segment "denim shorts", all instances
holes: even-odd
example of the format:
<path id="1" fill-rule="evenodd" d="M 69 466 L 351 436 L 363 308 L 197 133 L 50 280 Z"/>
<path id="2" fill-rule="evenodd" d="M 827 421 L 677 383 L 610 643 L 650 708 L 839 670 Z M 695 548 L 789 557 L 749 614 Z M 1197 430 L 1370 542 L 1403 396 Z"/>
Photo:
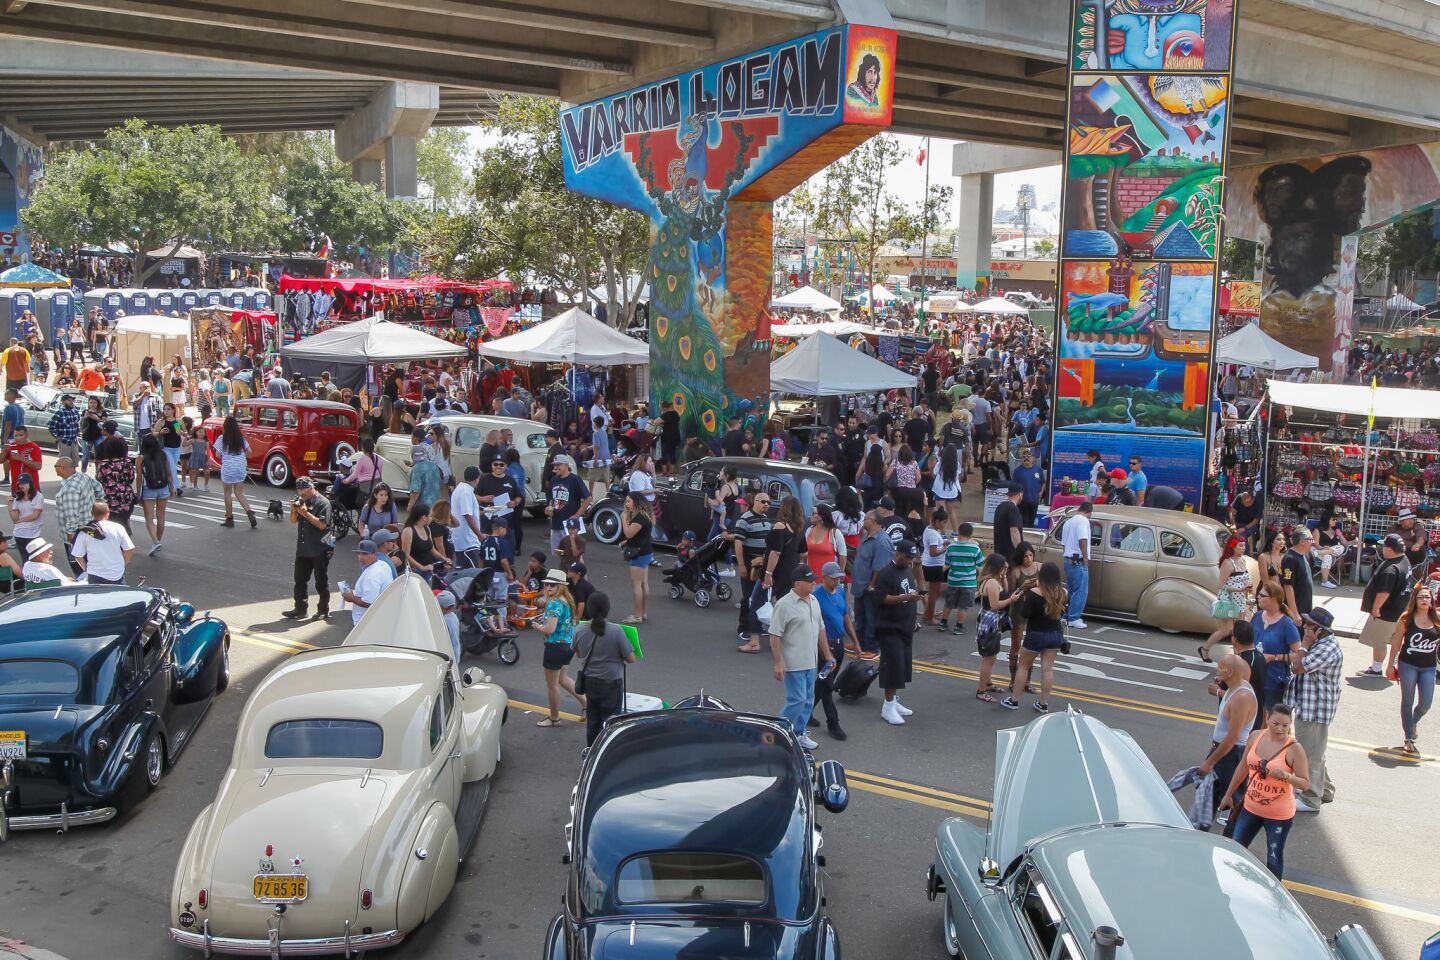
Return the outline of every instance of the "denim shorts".
<path id="1" fill-rule="evenodd" d="M 144 486 L 142 493 L 142 500 L 155 500 L 166 499 L 170 496 L 171 492 L 169 487 L 152 488 L 148 486 Z"/>
<path id="2" fill-rule="evenodd" d="M 1038 630 L 1032 627 L 1026 631 L 1022 644 L 1023 648 L 1032 652 L 1041 653 L 1052 650 L 1059 650 L 1064 642 L 1064 634 L 1062 630 Z"/>
<path id="3" fill-rule="evenodd" d="M 653 553 L 647 553 L 629 561 L 629 567 L 649 567 L 653 559 Z"/>

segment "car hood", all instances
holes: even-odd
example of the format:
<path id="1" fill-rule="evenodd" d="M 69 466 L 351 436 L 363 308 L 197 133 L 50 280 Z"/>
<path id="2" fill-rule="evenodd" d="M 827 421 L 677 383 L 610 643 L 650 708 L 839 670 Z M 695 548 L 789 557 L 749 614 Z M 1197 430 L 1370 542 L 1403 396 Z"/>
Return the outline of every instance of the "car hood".
<path id="1" fill-rule="evenodd" d="M 635 919 L 632 944 L 632 920 L 618 918 L 587 924 L 585 934 L 589 948 L 585 955 L 594 960 L 739 960 L 793 960 L 814 955 L 812 928 L 785 925 L 777 921 L 704 918 L 700 920 L 652 918 Z M 746 925 L 749 929 L 749 941 L 746 945 Z"/>
<path id="2" fill-rule="evenodd" d="M 330 936 L 356 915 L 366 854 L 388 787 L 383 777 L 327 771 L 296 770 L 242 771 L 232 775 L 201 843 L 200 855 L 209 859 L 208 870 L 201 869 L 210 895 L 208 917 L 213 935 L 265 939 L 267 918 L 274 917 L 274 906 L 254 901 L 252 883 L 256 874 L 266 872 L 261 861 L 269 860 L 275 874 L 303 873 L 310 881 L 307 901 L 288 905 L 283 923 L 285 939 Z"/>

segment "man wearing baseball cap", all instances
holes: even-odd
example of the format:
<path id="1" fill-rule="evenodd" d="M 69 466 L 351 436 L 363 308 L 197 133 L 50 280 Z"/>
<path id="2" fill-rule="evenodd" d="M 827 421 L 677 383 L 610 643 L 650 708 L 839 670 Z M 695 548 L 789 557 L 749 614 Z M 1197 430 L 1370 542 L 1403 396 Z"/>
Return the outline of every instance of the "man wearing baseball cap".
<path id="1" fill-rule="evenodd" d="M 1316 607 L 1302 617 L 1302 656 L 1293 662 L 1292 672 L 1295 676 L 1292 686 L 1294 736 L 1304 750 L 1309 766 L 1308 786 L 1295 792 L 1296 809 L 1301 812 L 1318 812 L 1321 804 L 1333 801 L 1335 789 L 1326 765 L 1329 728 L 1336 715 L 1342 688 L 1343 652 L 1332 631 L 1333 615 L 1325 607 Z"/>
<path id="2" fill-rule="evenodd" d="M 1134 506 L 1138 505 L 1138 500 L 1134 492 L 1127 487 L 1128 476 L 1125 470 L 1117 467 L 1108 472 L 1110 483 L 1105 502 L 1110 505 Z"/>
<path id="3" fill-rule="evenodd" d="M 550 519 L 550 547 L 552 552 L 557 552 L 565 535 L 565 522 L 574 517 L 583 515 L 590 502 L 589 486 L 574 473 L 575 462 L 567 453 L 555 456 L 554 465 L 555 474 L 548 489 L 549 501 L 546 512 Z"/>
<path id="4" fill-rule="evenodd" d="M 289 521 L 297 526 L 297 538 L 293 569 L 294 581 L 294 606 L 281 615 L 292 620 L 306 618 L 308 605 L 307 586 L 312 576 L 318 601 L 317 618 L 328 621 L 330 597 L 328 566 L 333 547 L 324 541 L 331 525 L 331 508 L 328 500 L 317 493 L 309 476 L 301 476 L 295 482 L 297 496 L 291 505 Z"/>
<path id="5" fill-rule="evenodd" d="M 395 577 L 394 566 L 382 559 L 376 542 L 367 539 L 359 542 L 354 551 L 362 569 L 353 588 L 342 592 L 342 598 L 352 605 L 352 625 L 358 625 L 365 613 Z"/>
<path id="6" fill-rule="evenodd" d="M 462 654 L 462 648 L 460 640 L 460 626 L 457 611 L 458 602 L 454 593 L 448 590 L 443 590 L 435 596 L 441 611 L 443 621 L 452 644 L 454 663 L 459 664 Z"/>
<path id="7" fill-rule="evenodd" d="M 824 564 L 821 571 L 822 580 L 814 595 L 820 607 L 828 648 L 835 662 L 822 678 L 817 676 L 815 700 L 822 707 L 830 736 L 836 740 L 846 740 L 847 736 L 839 724 L 839 716 L 833 698 L 833 678 L 844 659 L 846 645 L 858 650 L 859 643 L 849 608 L 849 599 L 842 580 L 843 572 L 837 562 L 831 561 Z"/>
<path id="8" fill-rule="evenodd" d="M 779 714 L 788 721 L 801 746 L 809 751 L 819 746 L 807 733 L 807 725 L 814 708 L 817 662 L 824 662 L 833 669 L 834 659 L 827 643 L 821 609 L 813 593 L 816 578 L 808 566 L 801 566 L 796 569 L 792 590 L 775 602 L 768 630 L 771 651 L 774 658 L 774 678 L 785 685 L 785 703 Z"/>
<path id="9" fill-rule="evenodd" d="M 898 693 L 912 678 L 913 635 L 916 623 L 916 604 L 922 597 L 912 566 L 917 550 L 915 542 L 907 539 L 896 545 L 893 563 L 876 572 L 872 585 L 878 599 L 876 638 L 880 648 L 879 683 L 885 693 L 881 716 L 888 723 L 902 726 L 913 712 L 898 700 Z"/>
<path id="10" fill-rule="evenodd" d="M 1361 673 L 1367 676 L 1383 676 L 1385 658 L 1397 624 L 1409 601 L 1409 583 L 1411 565 L 1406 556 L 1406 542 L 1399 533 L 1386 534 L 1381 544 L 1382 560 L 1372 574 L 1362 596 L 1362 609 L 1368 616 L 1360 635 L 1360 642 L 1372 648 L 1372 662 Z"/>
<path id="11" fill-rule="evenodd" d="M 1297 526 L 1290 535 L 1290 548 L 1281 560 L 1281 579 L 1291 616 L 1298 628 L 1302 626 L 1302 619 L 1313 608 L 1313 583 L 1308 552 L 1315 546 L 1313 536 L 1305 526 Z"/>

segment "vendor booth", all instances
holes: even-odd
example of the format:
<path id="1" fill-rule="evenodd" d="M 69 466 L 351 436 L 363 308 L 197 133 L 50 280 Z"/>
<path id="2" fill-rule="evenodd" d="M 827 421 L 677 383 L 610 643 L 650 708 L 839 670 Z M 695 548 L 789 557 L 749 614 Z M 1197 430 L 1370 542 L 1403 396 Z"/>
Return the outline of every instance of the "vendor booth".
<path id="1" fill-rule="evenodd" d="M 188 318 L 153 315 L 121 316 L 114 326 L 116 371 L 122 385 L 122 393 L 128 397 L 136 391 L 141 378 L 141 365 L 147 356 L 161 366 L 177 355 L 190 363 L 190 322 Z"/>
<path id="2" fill-rule="evenodd" d="M 972 312 L 982 315 L 999 315 L 1028 317 L 1029 312 L 1025 307 L 1004 298 L 994 297 L 973 304 Z"/>
<path id="3" fill-rule="evenodd" d="M 773 324 L 770 329 L 773 338 L 798 340 L 818 334 L 849 337 L 855 334 L 878 335 L 882 332 L 871 326 L 845 320 L 808 323 Z"/>
<path id="4" fill-rule="evenodd" d="M 793 350 L 772 364 L 770 372 L 772 392 L 797 394 L 814 397 L 847 395 L 913 388 L 917 383 L 916 377 L 894 369 L 889 365 L 841 343 L 832 336 L 813 336 L 805 339 Z"/>
<path id="5" fill-rule="evenodd" d="M 287 373 L 318 380 L 321 373 L 328 371 L 337 386 L 359 389 L 365 384 L 367 370 L 372 364 L 410 362 L 468 355 L 467 348 L 400 324 L 387 321 L 382 313 L 361 320 L 336 326 L 281 348 L 282 365 Z"/>
<path id="6" fill-rule="evenodd" d="M 231 353 L 243 354 L 246 349 L 252 347 L 261 355 L 278 351 L 278 321 L 274 313 L 217 307 L 198 307 L 188 313 L 191 326 L 191 338 L 195 367 L 211 369 L 225 365 Z"/>
<path id="7" fill-rule="evenodd" d="M 503 334 L 508 313 L 511 284 L 504 280 L 454 281 L 434 276 L 402 279 L 294 277 L 286 274 L 279 279 L 279 294 L 273 307 L 292 336 L 302 339 L 325 327 L 329 321 L 346 322 L 381 312 L 394 323 L 480 326 L 499 320 L 497 329 Z"/>
<path id="8" fill-rule="evenodd" d="M 1440 394 L 1434 391 L 1349 385 L 1294 383 L 1273 379 L 1268 383 L 1271 424 L 1266 443 L 1266 521 L 1271 527 L 1282 530 L 1303 521 L 1324 530 L 1330 516 L 1340 516 L 1343 528 L 1352 529 L 1360 560 L 1349 571 L 1358 581 L 1373 562 L 1376 542 L 1396 525 L 1401 511 L 1408 511 L 1430 521 L 1440 515 L 1440 437 L 1432 425 L 1440 418 Z M 1431 545 L 1440 545 L 1439 527 L 1431 530 Z"/>
<path id="9" fill-rule="evenodd" d="M 1214 363 L 1244 365 L 1267 371 L 1303 369 L 1309 370 L 1318 368 L 1318 360 L 1315 356 L 1292 349 L 1263 331 L 1257 323 L 1248 323 L 1216 343 Z"/>
<path id="10" fill-rule="evenodd" d="M 649 345 L 611 327 L 577 308 L 571 308 L 551 319 L 509 336 L 477 345 L 480 355 L 530 365 L 524 378 L 527 388 L 551 408 L 553 423 L 568 423 L 588 398 L 597 395 L 635 400 L 648 400 Z M 552 369 L 540 369 L 540 365 L 551 365 Z"/>
<path id="11" fill-rule="evenodd" d="M 808 285 L 772 300 L 770 306 L 775 309 L 785 309 L 825 313 L 841 310 L 841 303 Z"/>

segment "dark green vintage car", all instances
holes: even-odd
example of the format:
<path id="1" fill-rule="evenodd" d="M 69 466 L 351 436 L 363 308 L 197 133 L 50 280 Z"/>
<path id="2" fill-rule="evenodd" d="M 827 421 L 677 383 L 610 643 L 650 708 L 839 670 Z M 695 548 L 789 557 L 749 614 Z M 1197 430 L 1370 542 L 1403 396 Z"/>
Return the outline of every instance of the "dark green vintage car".
<path id="1" fill-rule="evenodd" d="M 1382 955 L 1362 926 L 1347 925 L 1328 941 L 1284 887 L 1250 852 L 1224 836 L 1195 830 L 1153 765 L 1129 735 L 1072 710 L 1035 720 L 1025 727 L 999 732 L 993 809 L 987 829 L 955 817 L 941 823 L 927 882 L 930 899 L 943 898 L 942 938 L 949 955 L 974 960 L 1215 960 L 1219 958 L 1282 957 L 1288 960 L 1381 960 Z"/>

